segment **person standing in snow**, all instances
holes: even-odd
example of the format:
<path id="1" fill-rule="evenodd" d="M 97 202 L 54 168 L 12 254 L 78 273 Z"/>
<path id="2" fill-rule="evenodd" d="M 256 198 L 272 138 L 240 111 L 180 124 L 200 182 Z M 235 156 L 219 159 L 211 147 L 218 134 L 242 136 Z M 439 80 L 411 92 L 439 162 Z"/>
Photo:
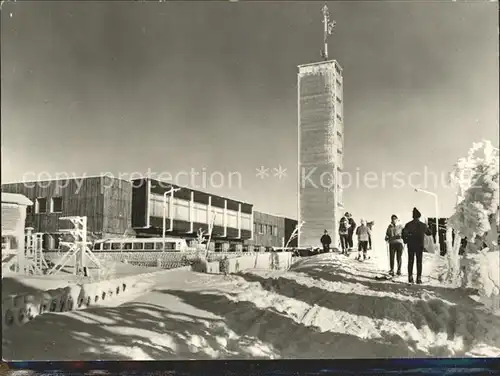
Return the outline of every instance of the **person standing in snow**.
<path id="1" fill-rule="evenodd" d="M 320 240 L 321 243 L 323 247 L 323 252 L 325 253 L 329 252 L 331 243 L 332 241 L 330 236 L 329 235 L 327 230 L 325 230 L 323 235 Z"/>
<path id="2" fill-rule="evenodd" d="M 397 263 L 397 275 L 400 277 L 401 273 L 402 255 L 404 247 L 404 243 L 402 237 L 402 233 L 403 229 L 402 225 L 398 224 L 398 218 L 394 213 L 391 217 L 391 222 L 388 227 L 386 231 L 385 241 L 388 242 L 389 248 L 389 258 L 390 268 L 389 275 L 394 276 L 394 260 L 396 257 Z"/>
<path id="3" fill-rule="evenodd" d="M 339 236 L 341 244 L 342 254 L 347 254 L 348 244 L 348 222 L 346 217 L 342 217 L 340 221 L 339 230 Z"/>
<path id="4" fill-rule="evenodd" d="M 371 232 L 366 223 L 363 219 L 361 219 L 360 224 L 356 231 L 356 234 L 358 238 L 358 255 L 357 259 L 360 260 L 362 256 L 364 261 L 365 259 L 366 261 L 369 239 Z"/>
<path id="5" fill-rule="evenodd" d="M 352 217 L 351 213 L 346 212 L 345 215 L 348 221 L 348 243 L 349 251 L 352 251 L 354 247 L 353 237 L 357 226 L 356 223 Z"/>
<path id="6" fill-rule="evenodd" d="M 368 248 L 368 250 L 372 250 L 372 239 L 371 234 L 373 231 L 374 221 L 369 221 L 371 222 L 367 222 L 367 227 L 369 228 L 370 232 Z"/>
<path id="7" fill-rule="evenodd" d="M 422 263 L 424 248 L 424 241 L 425 235 L 431 236 L 432 233 L 428 226 L 420 220 L 422 214 L 415 208 L 413 208 L 412 217 L 414 219 L 406 224 L 402 231 L 402 237 L 404 242 L 407 246 L 408 252 L 408 283 L 414 283 L 413 274 L 413 266 L 416 258 L 417 279 L 416 284 L 422 284 Z"/>

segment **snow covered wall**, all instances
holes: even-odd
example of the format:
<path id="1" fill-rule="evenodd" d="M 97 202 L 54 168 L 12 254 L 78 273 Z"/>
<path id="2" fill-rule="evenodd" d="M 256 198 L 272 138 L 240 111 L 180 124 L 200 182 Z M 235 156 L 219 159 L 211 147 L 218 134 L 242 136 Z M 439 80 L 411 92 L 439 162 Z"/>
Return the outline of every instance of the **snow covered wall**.
<path id="1" fill-rule="evenodd" d="M 339 205 L 342 194 L 339 179 L 339 174 L 343 166 L 342 158 L 343 154 L 342 93 L 342 75 L 341 68 L 335 60 L 299 66 L 298 81 L 298 145 L 299 159 L 298 206 L 299 222 L 305 222 L 299 235 L 299 247 L 320 246 L 319 240 L 326 228 L 329 232 L 335 247 L 338 243 L 336 227 L 339 219 Z"/>
<path id="2" fill-rule="evenodd" d="M 157 271 L 108 280 L 81 284 L 72 284 L 65 287 L 4 297 L 2 299 L 2 330 L 14 329 L 27 323 L 42 314 L 64 312 L 96 306 L 107 306 L 109 301 L 118 302 L 129 299 L 137 294 L 144 293 L 154 285 L 154 277 L 165 275 L 174 270 L 191 270 L 191 266 L 173 269 Z"/>

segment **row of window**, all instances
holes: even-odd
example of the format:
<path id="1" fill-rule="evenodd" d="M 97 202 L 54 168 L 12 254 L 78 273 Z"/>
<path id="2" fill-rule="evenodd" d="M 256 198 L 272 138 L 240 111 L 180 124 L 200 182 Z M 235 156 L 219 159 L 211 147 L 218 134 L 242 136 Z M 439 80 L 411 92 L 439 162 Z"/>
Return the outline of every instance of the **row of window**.
<path id="1" fill-rule="evenodd" d="M 164 212 L 166 217 L 190 222 L 190 201 L 177 198 L 173 198 L 167 197 L 165 206 L 163 196 L 152 194 L 150 200 L 150 216 L 163 218 Z M 193 222 L 208 224 L 212 223 L 216 226 L 224 226 L 224 222 L 229 228 L 238 228 L 238 212 L 231 210 L 226 210 L 226 223 L 224 220 L 224 208 L 211 207 L 211 213 L 208 212 L 208 205 L 197 203 L 193 203 Z M 251 231 L 251 214 L 241 213 L 241 229 Z"/>
<path id="2" fill-rule="evenodd" d="M 33 213 L 33 208 L 35 213 L 61 213 L 63 210 L 63 202 L 62 197 L 52 197 L 50 200 L 46 198 L 38 198 L 35 200 L 34 209 L 32 205 L 27 207 L 27 213 L 29 214 Z"/>
<path id="3" fill-rule="evenodd" d="M 115 250 L 113 251 L 126 250 L 163 250 L 165 245 L 165 250 L 174 250 L 178 249 L 175 242 L 170 242 L 151 242 L 146 241 L 146 242 L 123 243 L 115 242 L 95 243 L 93 249 L 96 250 L 104 251 Z M 242 251 L 270 251 L 272 247 L 253 245 L 240 245 Z M 223 251 L 224 249 L 223 243 L 217 242 L 213 244 L 216 251 Z M 227 244 L 226 247 L 228 251 L 236 251 L 238 247 L 236 244 Z"/>
<path id="4" fill-rule="evenodd" d="M 136 242 L 132 243 L 128 242 L 123 243 L 115 242 L 106 242 L 104 243 L 95 243 L 93 249 L 96 250 L 158 250 L 164 250 L 162 249 L 171 250 L 176 250 L 176 243 L 172 242 Z"/>
<path id="5" fill-rule="evenodd" d="M 267 235 L 278 236 L 278 227 L 274 225 L 264 224 L 255 222 L 254 225 L 254 234 Z"/>

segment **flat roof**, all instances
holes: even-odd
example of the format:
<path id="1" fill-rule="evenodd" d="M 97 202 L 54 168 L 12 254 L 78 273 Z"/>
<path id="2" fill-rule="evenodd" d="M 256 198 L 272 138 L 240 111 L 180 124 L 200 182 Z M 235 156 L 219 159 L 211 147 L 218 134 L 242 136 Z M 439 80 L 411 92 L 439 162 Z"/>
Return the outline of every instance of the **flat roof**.
<path id="1" fill-rule="evenodd" d="M 278 215 L 266 212 L 263 212 L 259 210 L 254 210 L 254 214 L 257 213 L 274 217 L 279 218 L 287 219 L 289 220 L 298 221 L 297 219 L 285 216 Z"/>
<path id="2" fill-rule="evenodd" d="M 22 205 L 29 206 L 33 205 L 33 202 L 23 195 L 22 194 L 12 193 L 1 192 L 1 201 L 2 203 L 6 203 Z"/>
<path id="3" fill-rule="evenodd" d="M 335 63 L 336 66 L 342 71 L 343 69 L 339 62 L 336 60 L 328 60 L 326 61 L 322 61 L 311 63 L 299 65 L 298 64 L 298 68 L 313 66 L 318 65 L 329 63 Z"/>
<path id="4" fill-rule="evenodd" d="M 130 182 L 130 180 L 128 180 L 111 176 L 104 174 L 100 175 L 96 175 L 80 176 L 62 177 L 50 179 L 28 180 L 14 181 L 6 182 L 2 182 L 1 185 L 15 184 L 36 183 L 47 182 L 52 181 L 75 180 L 93 179 L 98 178 L 102 178 L 106 177 L 111 179 L 123 181 Z"/>

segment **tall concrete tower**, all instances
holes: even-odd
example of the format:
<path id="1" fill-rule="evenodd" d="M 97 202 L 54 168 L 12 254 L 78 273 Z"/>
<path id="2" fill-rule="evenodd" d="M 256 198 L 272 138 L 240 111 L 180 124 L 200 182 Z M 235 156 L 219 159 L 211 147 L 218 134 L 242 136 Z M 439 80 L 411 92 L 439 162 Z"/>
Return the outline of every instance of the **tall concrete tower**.
<path id="1" fill-rule="evenodd" d="M 324 6 L 323 11 L 325 27 L 325 47 L 321 54 L 325 61 L 298 66 L 298 137 L 299 163 L 298 211 L 299 223 L 303 223 L 298 238 L 299 247 L 320 246 L 320 238 L 326 228 L 332 238 L 332 246 L 338 246 L 338 225 L 343 210 L 342 195 L 342 190 L 339 173 L 342 172 L 343 164 L 344 129 L 343 124 L 343 84 L 342 69 L 336 60 L 328 60 L 327 37 L 332 31 L 334 23 L 329 21 L 328 9 Z"/>

